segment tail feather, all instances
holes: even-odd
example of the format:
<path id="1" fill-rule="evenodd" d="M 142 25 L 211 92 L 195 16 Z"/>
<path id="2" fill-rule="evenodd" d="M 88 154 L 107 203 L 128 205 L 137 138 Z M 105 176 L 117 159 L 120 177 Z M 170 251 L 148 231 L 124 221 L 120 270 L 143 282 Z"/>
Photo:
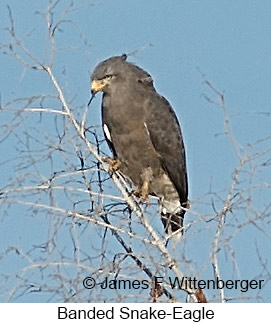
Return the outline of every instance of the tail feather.
<path id="1" fill-rule="evenodd" d="M 171 234 L 177 231 L 179 231 L 182 235 L 183 233 L 183 222 L 185 211 L 181 211 L 175 214 L 169 213 L 161 213 L 161 217 L 165 230 L 165 231 L 167 234 Z"/>

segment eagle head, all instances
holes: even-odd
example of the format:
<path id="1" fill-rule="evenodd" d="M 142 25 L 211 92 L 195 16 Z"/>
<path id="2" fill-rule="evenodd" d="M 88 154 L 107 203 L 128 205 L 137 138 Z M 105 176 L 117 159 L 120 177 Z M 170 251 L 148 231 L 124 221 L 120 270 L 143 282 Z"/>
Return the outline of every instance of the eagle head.
<path id="1" fill-rule="evenodd" d="M 100 63 L 95 69 L 92 74 L 91 81 L 91 90 L 92 94 L 95 94 L 100 91 L 107 92 L 109 87 L 114 79 L 117 77 L 120 71 L 124 70 L 123 65 L 125 66 L 126 58 L 127 60 L 127 55 L 125 54 L 121 56 L 112 57 Z"/>
<path id="2" fill-rule="evenodd" d="M 107 94 L 113 86 L 118 87 L 129 83 L 138 82 L 142 83 L 144 86 L 149 85 L 153 86 L 153 81 L 151 77 L 147 72 L 135 65 L 131 63 L 126 61 L 128 55 L 124 54 L 121 56 L 116 56 L 109 58 L 97 65 L 92 74 L 91 79 L 91 89 L 92 95 L 95 95 L 97 92 L 102 91 Z"/>

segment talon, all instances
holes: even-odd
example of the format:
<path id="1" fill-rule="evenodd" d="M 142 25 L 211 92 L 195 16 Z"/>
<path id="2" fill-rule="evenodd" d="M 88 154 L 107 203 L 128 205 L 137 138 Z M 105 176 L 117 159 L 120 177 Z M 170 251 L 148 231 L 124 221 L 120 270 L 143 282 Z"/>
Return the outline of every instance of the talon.
<path id="1" fill-rule="evenodd" d="M 118 171 L 120 168 L 121 163 L 120 160 L 116 159 L 113 159 L 109 157 L 105 156 L 106 157 L 102 157 L 102 160 L 107 163 L 108 163 L 109 167 L 109 170 L 112 171 Z"/>
<path id="2" fill-rule="evenodd" d="M 143 202 L 147 204 L 147 205 L 151 204 L 149 202 L 149 184 L 146 180 L 141 187 L 141 188 L 136 190 L 132 193 Z"/>
<path id="3" fill-rule="evenodd" d="M 153 173 L 151 168 L 150 167 L 146 167 L 148 168 L 143 169 L 141 175 L 140 174 L 142 184 L 140 188 L 138 188 L 135 194 L 136 196 L 140 198 L 141 201 L 147 203 L 145 204 L 150 205 L 149 200 L 150 188 L 150 184 L 153 178 Z"/>
<path id="4" fill-rule="evenodd" d="M 149 197 L 148 199 L 149 193 L 149 183 L 146 181 L 145 180 L 141 188 L 141 194 L 140 194 L 142 201 L 146 202 L 148 203 L 149 201 Z"/>

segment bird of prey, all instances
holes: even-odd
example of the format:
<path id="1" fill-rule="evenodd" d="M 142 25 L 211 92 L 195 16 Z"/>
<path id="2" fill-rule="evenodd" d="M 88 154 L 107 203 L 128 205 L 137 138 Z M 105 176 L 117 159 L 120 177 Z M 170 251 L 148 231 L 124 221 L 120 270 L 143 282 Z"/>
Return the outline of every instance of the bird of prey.
<path id="1" fill-rule="evenodd" d="M 112 164 L 114 169 L 118 169 L 123 176 L 132 183 L 142 200 L 146 201 L 149 195 L 158 197 L 159 199 L 161 217 L 166 233 L 170 235 L 174 232 L 183 234 L 183 219 L 188 203 L 188 189 L 185 150 L 182 135 L 178 120 L 169 102 L 155 90 L 152 78 L 148 73 L 139 67 L 127 61 L 127 54 L 110 58 L 98 64 L 92 73 L 91 82 L 91 89 L 94 96 L 98 91 L 103 91 L 102 106 L 102 121 L 105 138 L 113 154 Z"/>

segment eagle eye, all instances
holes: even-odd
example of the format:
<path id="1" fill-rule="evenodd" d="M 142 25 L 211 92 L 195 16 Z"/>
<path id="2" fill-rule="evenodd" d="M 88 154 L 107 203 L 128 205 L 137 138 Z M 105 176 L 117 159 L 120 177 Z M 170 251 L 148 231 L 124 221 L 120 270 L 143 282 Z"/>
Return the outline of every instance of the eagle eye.
<path id="1" fill-rule="evenodd" d="M 104 79 L 105 79 L 109 80 L 113 78 L 113 75 L 109 74 L 107 75 L 105 75 Z"/>

